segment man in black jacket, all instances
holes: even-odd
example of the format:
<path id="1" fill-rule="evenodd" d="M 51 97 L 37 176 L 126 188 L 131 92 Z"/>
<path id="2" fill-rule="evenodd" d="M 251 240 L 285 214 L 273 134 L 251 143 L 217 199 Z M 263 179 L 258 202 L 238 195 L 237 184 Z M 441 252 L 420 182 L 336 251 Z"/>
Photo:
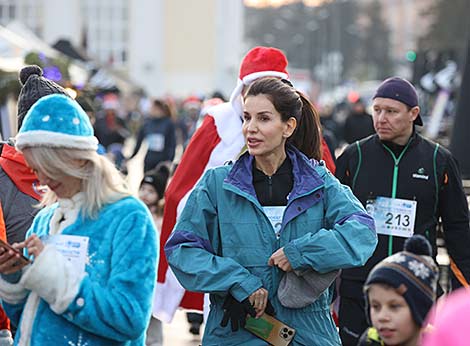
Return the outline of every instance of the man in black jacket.
<path id="1" fill-rule="evenodd" d="M 379 241 L 375 252 L 364 267 L 345 270 L 342 273 L 339 293 L 341 297 L 339 313 L 340 333 L 344 346 L 355 345 L 361 334 L 367 327 L 364 311 L 364 301 L 362 287 L 369 272 L 379 261 L 403 248 L 404 241 L 413 234 L 423 234 L 433 246 L 433 256 L 437 254 L 436 239 L 436 230 L 440 219 L 442 220 L 445 242 L 451 261 L 454 288 L 465 284 L 470 281 L 470 236 L 468 208 L 457 163 L 448 150 L 416 133 L 415 125 L 422 126 L 416 90 L 409 82 L 400 78 L 394 77 L 386 80 L 379 86 L 373 98 L 373 120 L 376 134 L 349 145 L 338 159 L 336 174 L 340 181 L 350 187 L 374 218 Z"/>

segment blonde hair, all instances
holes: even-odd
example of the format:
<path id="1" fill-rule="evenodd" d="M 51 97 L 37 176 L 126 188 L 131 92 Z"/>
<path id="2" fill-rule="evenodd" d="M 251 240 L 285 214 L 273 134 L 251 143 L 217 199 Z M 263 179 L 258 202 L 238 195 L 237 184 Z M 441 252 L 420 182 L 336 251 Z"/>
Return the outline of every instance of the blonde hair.
<path id="1" fill-rule="evenodd" d="M 38 147 L 30 147 L 26 149 L 32 151 L 29 160 L 34 166 L 51 178 L 57 180 L 65 176 L 69 176 L 81 179 L 81 190 L 85 195 L 83 207 L 84 217 L 96 218 L 99 211 L 106 204 L 111 203 L 131 195 L 131 193 L 125 181 L 119 172 L 114 166 L 106 157 L 99 155 L 93 150 L 87 150 L 60 148 Z M 43 196 L 38 206 L 42 207 L 50 205 L 57 201 L 57 196 L 52 190 L 48 190 Z"/>

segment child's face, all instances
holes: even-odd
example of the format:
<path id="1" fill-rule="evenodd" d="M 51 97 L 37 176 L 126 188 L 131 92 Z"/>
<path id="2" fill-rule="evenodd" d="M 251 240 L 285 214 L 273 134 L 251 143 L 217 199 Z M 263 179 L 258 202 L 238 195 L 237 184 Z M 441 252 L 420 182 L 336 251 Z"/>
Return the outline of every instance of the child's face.
<path id="1" fill-rule="evenodd" d="M 149 207 L 154 206 L 158 200 L 159 196 L 157 192 L 153 186 L 149 184 L 145 183 L 143 184 L 142 184 L 139 190 L 139 198 Z"/>
<path id="2" fill-rule="evenodd" d="M 381 338 L 386 345 L 390 346 L 394 345 L 407 346 L 416 346 L 419 338 L 420 329 L 413 319 L 410 309 L 405 299 L 392 288 L 386 285 L 378 284 L 373 284 L 369 287 L 368 294 L 370 305 L 370 313 L 372 325 L 376 328 Z"/>

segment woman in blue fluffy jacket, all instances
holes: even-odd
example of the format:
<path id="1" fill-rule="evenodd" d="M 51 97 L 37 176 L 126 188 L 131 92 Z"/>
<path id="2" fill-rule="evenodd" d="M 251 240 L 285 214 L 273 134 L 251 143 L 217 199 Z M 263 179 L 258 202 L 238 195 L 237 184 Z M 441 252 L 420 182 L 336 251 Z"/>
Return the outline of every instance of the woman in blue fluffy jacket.
<path id="1" fill-rule="evenodd" d="M 329 307 L 332 298 L 331 279 L 339 269 L 363 265 L 374 251 L 377 241 L 373 220 L 347 187 L 341 185 L 320 160 L 321 133 L 318 115 L 310 102 L 287 81 L 274 78 L 261 78 L 252 83 L 245 94 L 242 132 L 248 150 L 233 164 L 208 170 L 191 194 L 170 238 L 165 247 L 168 262 L 179 281 L 188 290 L 210 293 L 211 306 L 203 339 L 204 346 L 263 346 L 268 343 L 243 328 L 248 315 L 258 318 L 266 312 L 296 330 L 295 334 L 280 333 L 290 345 L 331 346 L 341 344 Z M 301 286 L 294 283 L 308 276 L 312 285 L 300 294 L 295 290 Z M 322 288 L 317 287 L 320 280 L 325 282 Z"/>
<path id="2" fill-rule="evenodd" d="M 63 95 L 51 95 L 42 98 L 30 109 L 16 138 L 16 148 L 23 152 L 26 161 L 46 189 L 40 204 L 43 208 L 34 219 L 25 241 L 13 245 L 17 249 L 23 249 L 30 263 L 25 266 L 20 261 L 20 254 L 12 250 L 0 249 L 0 295 L 3 306 L 12 323 L 17 326 L 15 345 L 136 345 L 143 346 L 146 328 L 149 321 L 155 277 L 155 267 L 158 257 L 156 234 L 151 217 L 143 204 L 131 195 L 120 175 L 109 161 L 96 153 L 98 143 L 87 115 L 76 102 Z"/>

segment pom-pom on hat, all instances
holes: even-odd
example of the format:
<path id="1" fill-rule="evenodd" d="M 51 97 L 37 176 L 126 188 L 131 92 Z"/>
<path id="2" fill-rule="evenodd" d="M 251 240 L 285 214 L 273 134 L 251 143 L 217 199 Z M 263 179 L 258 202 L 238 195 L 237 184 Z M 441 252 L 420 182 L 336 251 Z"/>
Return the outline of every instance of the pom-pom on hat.
<path id="1" fill-rule="evenodd" d="M 398 77 L 392 77 L 383 81 L 379 86 L 373 98 L 374 99 L 378 97 L 384 98 L 388 98 L 396 100 L 403 103 L 412 108 L 418 105 L 418 96 L 415 87 L 408 81 L 402 78 Z M 417 117 L 414 121 L 414 125 L 415 124 L 422 127 L 423 123 L 419 113 Z"/>
<path id="2" fill-rule="evenodd" d="M 55 94 L 43 97 L 33 105 L 26 115 L 22 126 L 16 138 L 16 146 L 19 151 L 27 147 L 36 147 L 43 146 L 57 148 L 66 148 L 88 150 L 96 150 L 98 145 L 98 141 L 93 132 L 93 128 L 87 115 L 79 105 L 78 103 L 65 95 Z"/>
<path id="3" fill-rule="evenodd" d="M 241 113 L 241 94 L 243 87 L 249 85 L 255 80 L 262 77 L 277 77 L 285 79 L 288 79 L 287 67 L 288 63 L 286 56 L 282 51 L 273 47 L 258 46 L 251 49 L 244 57 L 241 64 L 239 74 L 239 79 L 236 86 L 231 95 L 230 101 L 236 110 Z"/>
<path id="4" fill-rule="evenodd" d="M 44 96 L 52 94 L 61 94 L 69 96 L 64 88 L 52 81 L 44 77 L 42 69 L 36 65 L 30 65 L 23 67 L 19 74 L 19 78 L 22 88 L 19 94 L 17 106 L 18 110 L 17 116 L 18 118 L 18 128 L 20 128 L 27 112 L 35 102 Z"/>
<path id="5" fill-rule="evenodd" d="M 404 250 L 386 258 L 380 262 L 373 268 L 369 274 L 365 284 L 366 298 L 366 313 L 368 317 L 370 316 L 367 292 L 368 288 L 371 284 L 379 283 L 386 284 L 396 289 L 398 293 L 402 295 L 409 305 L 413 318 L 419 327 L 424 325 L 425 318 L 432 306 L 436 298 L 436 292 L 438 276 L 438 270 L 434 261 L 431 256 L 432 252 L 431 246 L 425 237 L 418 235 L 414 235 L 405 242 Z"/>

